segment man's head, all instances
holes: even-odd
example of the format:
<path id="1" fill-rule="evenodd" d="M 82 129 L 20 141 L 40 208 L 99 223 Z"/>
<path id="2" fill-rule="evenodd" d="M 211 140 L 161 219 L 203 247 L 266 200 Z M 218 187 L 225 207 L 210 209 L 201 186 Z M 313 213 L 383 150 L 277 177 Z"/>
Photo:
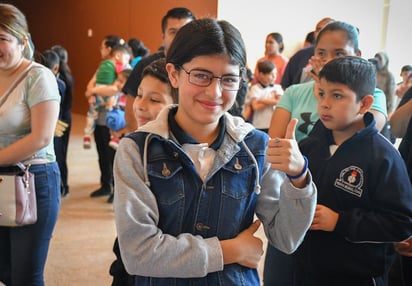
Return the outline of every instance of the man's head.
<path id="1" fill-rule="evenodd" d="M 316 25 L 314 33 L 314 39 L 316 42 L 316 39 L 321 29 L 327 25 L 329 23 L 335 20 L 333 19 L 328 17 L 324 17 L 326 18 L 321 19 Z"/>
<path id="2" fill-rule="evenodd" d="M 166 55 L 168 50 L 176 34 L 179 29 L 186 24 L 195 19 L 194 15 L 189 9 L 182 7 L 178 7 L 170 10 L 167 13 L 162 19 L 161 25 L 162 31 L 162 36 L 164 51 Z"/>

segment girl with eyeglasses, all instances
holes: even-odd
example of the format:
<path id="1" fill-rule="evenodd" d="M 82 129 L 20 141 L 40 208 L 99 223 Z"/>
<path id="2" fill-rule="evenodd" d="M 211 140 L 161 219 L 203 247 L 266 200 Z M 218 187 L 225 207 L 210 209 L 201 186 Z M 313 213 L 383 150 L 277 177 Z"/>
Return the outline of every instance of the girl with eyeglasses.
<path id="1" fill-rule="evenodd" d="M 257 268 L 263 253 L 263 242 L 253 235 L 262 223 L 271 244 L 290 254 L 297 248 L 309 226 L 313 215 L 316 198 L 316 191 L 307 168 L 307 162 L 300 152 L 293 138 L 269 140 L 266 133 L 259 131 L 239 117 L 233 117 L 227 112 L 235 101 L 236 95 L 242 81 L 246 59 L 245 48 L 239 31 L 228 22 L 211 19 L 199 19 L 187 24 L 179 30 L 167 54 L 166 68 L 172 87 L 178 91 L 178 105 L 171 105 L 162 109 L 156 119 L 147 123 L 135 132 L 122 139 L 116 153 L 114 168 L 115 180 L 114 208 L 120 249 L 127 272 L 135 276 L 135 285 L 260 285 Z M 289 134 L 293 134 L 295 121 L 291 122 Z M 266 153 L 266 148 L 269 143 L 273 152 Z M 254 221 L 255 213 L 260 220 Z"/>

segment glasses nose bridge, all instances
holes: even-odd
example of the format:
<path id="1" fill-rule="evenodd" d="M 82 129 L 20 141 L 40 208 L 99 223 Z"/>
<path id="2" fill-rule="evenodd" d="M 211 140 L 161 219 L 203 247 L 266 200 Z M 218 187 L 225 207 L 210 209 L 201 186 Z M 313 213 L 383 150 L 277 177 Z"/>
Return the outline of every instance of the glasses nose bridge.
<path id="1" fill-rule="evenodd" d="M 213 86 L 215 85 L 213 83 L 214 81 L 216 79 L 217 84 L 219 87 L 220 92 L 222 92 L 224 89 L 221 83 L 222 77 L 217 76 L 213 75 L 212 77 L 211 75 L 209 82 L 208 87 Z"/>
<path id="2" fill-rule="evenodd" d="M 215 78 L 216 80 L 217 81 L 221 91 L 225 90 L 224 89 L 224 87 L 222 85 L 222 76 L 216 76 L 214 74 L 211 80 L 211 81 L 210 85 L 212 83 Z"/>

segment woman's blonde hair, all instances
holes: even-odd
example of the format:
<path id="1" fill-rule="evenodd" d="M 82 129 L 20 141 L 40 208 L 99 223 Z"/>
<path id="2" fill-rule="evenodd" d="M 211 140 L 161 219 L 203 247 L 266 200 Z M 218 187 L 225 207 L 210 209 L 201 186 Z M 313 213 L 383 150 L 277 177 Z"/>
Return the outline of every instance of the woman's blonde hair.
<path id="1" fill-rule="evenodd" d="M 17 8 L 10 4 L 0 3 L 0 28 L 12 35 L 18 40 L 19 44 L 24 44 L 25 40 L 26 40 L 23 52 L 23 56 L 28 59 L 32 59 L 34 52 L 34 46 L 31 39 L 28 29 L 28 27 L 25 15 Z"/>

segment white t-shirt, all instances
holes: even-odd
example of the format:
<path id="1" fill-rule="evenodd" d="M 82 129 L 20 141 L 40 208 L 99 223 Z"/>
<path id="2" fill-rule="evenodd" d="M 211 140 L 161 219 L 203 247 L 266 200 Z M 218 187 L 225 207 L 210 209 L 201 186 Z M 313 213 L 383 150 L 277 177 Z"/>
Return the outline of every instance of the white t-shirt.
<path id="1" fill-rule="evenodd" d="M 260 83 L 252 85 L 252 86 L 248 92 L 246 102 L 249 103 L 254 99 L 265 98 L 274 98 L 274 94 L 281 95 L 283 94 L 283 90 L 279 84 L 275 84 L 270 86 L 263 87 Z M 263 109 L 254 111 L 252 123 L 257 129 L 268 129 L 270 125 L 273 111 L 275 108 L 275 106 L 269 106 Z"/>
<path id="2" fill-rule="evenodd" d="M 58 90 L 56 78 L 50 70 L 42 65 L 33 62 L 31 64 L 32 68 L 26 76 L 11 92 L 7 97 L 1 96 L 0 99 L 0 149 L 4 148 L 30 133 L 31 131 L 31 108 L 35 105 L 44 101 L 55 100 L 60 102 L 60 96 Z M 50 162 L 55 161 L 53 139 L 50 144 L 36 153 L 36 158 L 46 159 Z"/>

